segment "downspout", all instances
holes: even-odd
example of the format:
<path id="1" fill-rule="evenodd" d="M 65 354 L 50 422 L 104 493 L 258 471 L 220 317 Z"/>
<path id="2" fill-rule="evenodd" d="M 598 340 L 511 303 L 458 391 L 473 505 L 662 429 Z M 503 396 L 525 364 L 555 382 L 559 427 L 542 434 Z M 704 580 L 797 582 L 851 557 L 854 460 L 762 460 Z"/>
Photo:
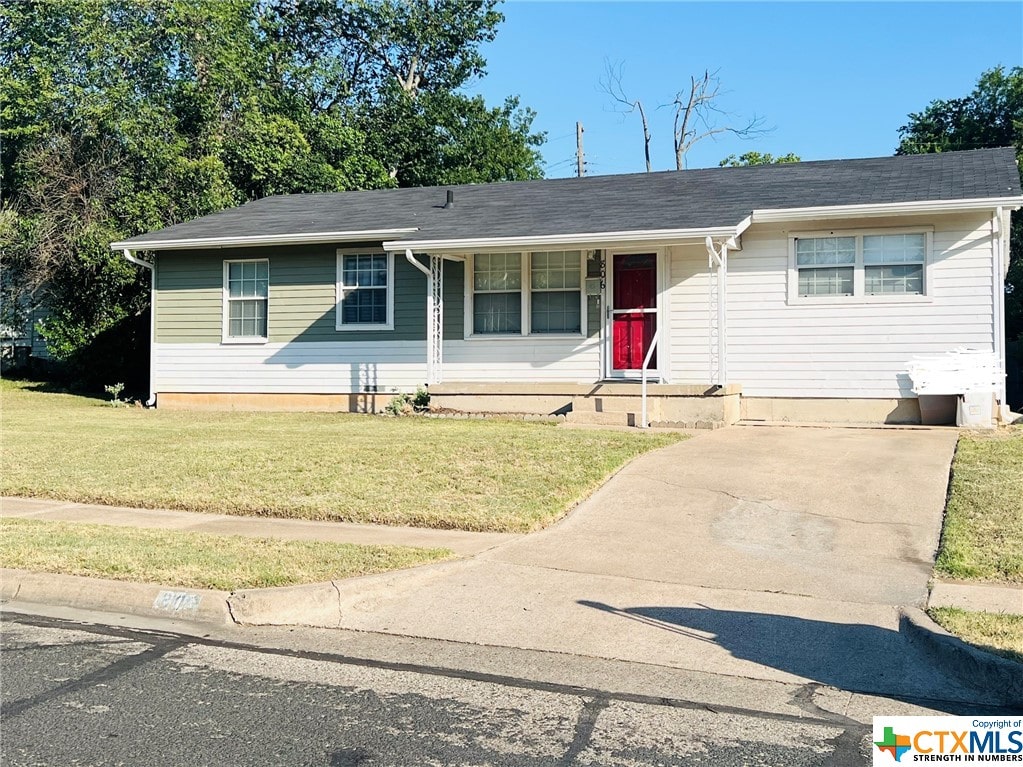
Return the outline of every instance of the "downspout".
<path id="1" fill-rule="evenodd" d="M 433 347 L 434 335 L 437 331 L 434 327 L 433 280 L 431 270 L 416 259 L 411 249 L 406 249 L 405 254 L 407 261 L 425 275 L 427 280 L 427 384 L 433 384 L 435 375 L 433 355 L 432 351 Z"/>
<path id="2" fill-rule="evenodd" d="M 1004 225 L 1004 212 L 1002 207 L 997 207 L 992 217 L 993 262 L 993 310 L 994 350 L 1001 375 L 995 393 L 999 404 L 999 420 L 1008 421 L 1009 409 L 1007 401 L 1007 384 L 1005 376 L 1007 369 L 1006 347 L 1005 298 L 1005 277 L 1007 272 L 1006 253 L 1006 241 L 1007 229 Z"/>
<path id="3" fill-rule="evenodd" d="M 149 365 L 149 397 L 145 404 L 146 408 L 153 408 L 156 404 L 155 380 L 156 362 L 155 337 L 155 268 L 154 264 L 138 258 L 129 249 L 125 248 L 122 252 L 128 261 L 149 270 L 150 276 L 150 342 L 149 352 L 150 356 Z"/>

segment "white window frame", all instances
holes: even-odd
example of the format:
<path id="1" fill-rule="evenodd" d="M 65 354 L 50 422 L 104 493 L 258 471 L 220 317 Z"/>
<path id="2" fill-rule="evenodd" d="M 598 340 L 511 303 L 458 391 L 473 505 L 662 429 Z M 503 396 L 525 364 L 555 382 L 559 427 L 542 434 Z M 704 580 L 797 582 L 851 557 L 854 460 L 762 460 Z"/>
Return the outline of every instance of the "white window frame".
<path id="1" fill-rule="evenodd" d="M 335 310 L 335 330 L 340 331 L 390 331 L 394 329 L 394 254 L 379 250 L 369 248 L 365 249 L 337 249 L 336 254 Z M 343 273 L 343 260 L 345 256 L 360 256 L 358 255 L 379 256 L 385 256 L 387 268 L 386 303 L 386 322 L 382 324 L 378 323 L 344 323 L 341 310 L 341 302 L 346 290 L 355 289 L 354 286 L 346 286 L 342 285 Z"/>
<path id="2" fill-rule="evenodd" d="M 586 249 L 565 247 L 554 251 L 579 251 L 580 271 L 580 333 L 533 333 L 531 327 L 531 269 L 533 252 L 542 253 L 553 252 L 549 249 L 540 249 L 533 251 L 520 248 L 499 249 L 480 251 L 480 255 L 495 253 L 518 253 L 522 255 L 520 266 L 521 272 L 521 327 L 519 333 L 487 333 L 479 334 L 474 332 L 474 265 L 475 253 L 460 254 L 464 259 L 465 266 L 464 283 L 464 338 L 471 341 L 498 340 L 585 339 L 587 328 L 586 273 Z"/>
<path id="3" fill-rule="evenodd" d="M 818 230 L 788 233 L 788 276 L 787 283 L 788 303 L 794 305 L 820 305 L 837 304 L 848 305 L 886 303 L 929 303 L 933 301 L 932 276 L 933 252 L 933 226 L 918 226 L 913 227 Z M 865 265 L 863 255 L 863 238 L 868 235 L 921 234 L 925 236 L 925 251 L 923 269 L 923 292 L 919 294 L 867 294 L 865 288 Z M 854 237 L 856 254 L 854 265 L 834 265 L 838 267 L 853 267 L 853 295 L 835 295 L 803 296 L 799 294 L 798 275 L 799 270 L 796 261 L 796 241 L 802 238 Z"/>
<path id="4" fill-rule="evenodd" d="M 222 344 L 264 344 L 268 342 L 270 326 L 270 315 L 269 311 L 270 297 L 270 264 L 268 258 L 252 258 L 248 259 L 224 259 L 223 264 L 222 307 Z M 267 331 L 265 336 L 230 336 L 230 313 L 229 308 L 231 299 L 229 285 L 230 265 L 241 263 L 261 263 L 267 263 L 267 297 L 264 299 L 266 303 Z M 236 300 L 254 300 L 250 297 Z"/>
<path id="5" fill-rule="evenodd" d="M 467 259 L 465 281 L 469 299 L 467 307 L 466 321 L 467 329 L 466 337 L 485 338 L 519 338 L 528 334 L 529 320 L 525 313 L 528 309 L 528 265 L 530 261 L 530 252 L 521 250 L 508 250 L 506 251 L 488 251 L 484 253 L 473 254 Z M 519 288 L 515 290 L 500 290 L 480 291 L 481 294 L 518 293 L 520 297 L 520 328 L 519 332 L 497 333 L 475 333 L 474 312 L 476 291 L 475 286 L 475 260 L 478 255 L 498 255 L 496 254 L 518 255 L 520 263 L 520 275 Z"/>

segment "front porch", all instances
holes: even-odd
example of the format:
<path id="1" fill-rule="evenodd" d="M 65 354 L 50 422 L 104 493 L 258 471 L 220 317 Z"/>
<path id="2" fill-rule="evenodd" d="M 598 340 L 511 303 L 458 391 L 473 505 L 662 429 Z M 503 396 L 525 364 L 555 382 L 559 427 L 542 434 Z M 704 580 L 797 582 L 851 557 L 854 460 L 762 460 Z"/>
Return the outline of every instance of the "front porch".
<path id="1" fill-rule="evenodd" d="M 438 409 L 474 414 L 564 415 L 569 422 L 611 425 L 636 426 L 640 424 L 642 407 L 641 383 L 614 381 L 589 384 L 565 383 L 497 383 L 447 382 L 430 386 L 431 406 Z M 653 383 L 647 385 L 647 417 L 651 426 L 712 429 L 732 424 L 739 420 L 741 387 L 734 383 L 723 387 Z"/>
<path id="2" fill-rule="evenodd" d="M 728 383 L 726 344 L 726 283 L 728 250 L 738 250 L 740 229 L 716 233 L 716 240 L 703 231 L 654 241 L 579 243 L 577 249 L 550 253 L 518 245 L 515 251 L 494 250 L 502 257 L 495 262 L 488 253 L 424 253 L 428 266 L 409 248 L 405 259 L 427 277 L 426 372 L 432 407 L 439 411 L 478 415 L 558 416 L 572 422 L 608 425 L 714 428 L 739 421 L 741 385 Z M 445 261 L 456 262 L 465 292 L 459 309 L 464 323 L 460 339 L 445 329 Z M 552 294 L 562 301 L 553 325 L 547 313 Z M 556 257 L 559 271 L 550 272 L 550 259 Z M 677 380 L 706 382 L 677 384 Z"/>

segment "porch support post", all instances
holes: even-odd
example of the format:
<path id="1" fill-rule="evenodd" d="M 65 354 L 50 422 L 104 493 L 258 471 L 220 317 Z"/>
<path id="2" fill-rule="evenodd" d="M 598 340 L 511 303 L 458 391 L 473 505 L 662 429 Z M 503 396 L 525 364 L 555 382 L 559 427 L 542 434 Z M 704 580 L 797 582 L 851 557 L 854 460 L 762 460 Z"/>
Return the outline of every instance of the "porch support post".
<path id="1" fill-rule="evenodd" d="M 709 280 L 708 306 L 709 310 L 709 335 L 710 383 L 724 388 L 728 383 L 727 354 L 727 257 L 729 246 L 734 247 L 734 242 L 724 241 L 716 245 L 708 235 L 705 242 L 708 254 Z"/>
<path id="2" fill-rule="evenodd" d="M 429 268 L 423 265 L 413 254 L 412 249 L 406 249 L 405 253 L 407 261 L 427 277 L 427 315 L 426 319 L 427 385 L 440 383 L 442 379 L 443 317 L 443 256 L 431 255 Z"/>
<path id="3" fill-rule="evenodd" d="M 432 371 L 429 378 L 429 384 L 441 383 L 443 379 L 443 270 L 444 260 L 442 256 L 432 255 L 430 259 L 430 272 L 429 287 L 430 291 L 429 308 L 430 316 L 428 326 L 429 359 L 428 370 Z"/>

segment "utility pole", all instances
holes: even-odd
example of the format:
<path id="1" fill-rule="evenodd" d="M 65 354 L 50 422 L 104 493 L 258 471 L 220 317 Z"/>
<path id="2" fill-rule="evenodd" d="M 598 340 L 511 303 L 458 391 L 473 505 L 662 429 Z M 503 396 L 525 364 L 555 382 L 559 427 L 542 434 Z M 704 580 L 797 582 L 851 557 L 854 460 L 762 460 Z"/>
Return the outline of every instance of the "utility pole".
<path id="1" fill-rule="evenodd" d="M 583 134 L 584 131 L 582 123 L 577 121 L 576 126 L 577 152 L 577 176 L 582 177 L 585 173 L 584 165 Z"/>

